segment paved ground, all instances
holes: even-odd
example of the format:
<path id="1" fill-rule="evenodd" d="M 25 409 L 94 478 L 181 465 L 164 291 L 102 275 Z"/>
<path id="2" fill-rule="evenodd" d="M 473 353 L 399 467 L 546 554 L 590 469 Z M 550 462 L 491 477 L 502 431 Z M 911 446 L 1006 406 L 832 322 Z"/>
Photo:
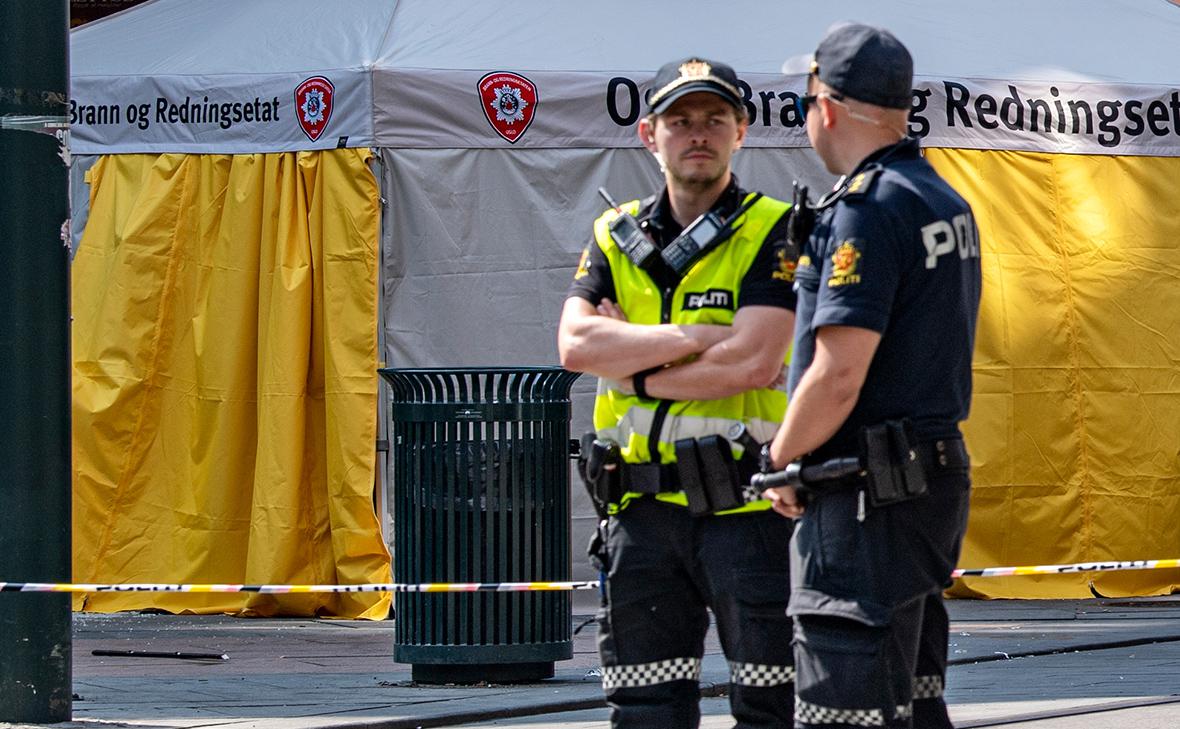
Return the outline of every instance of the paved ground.
<path id="1" fill-rule="evenodd" d="M 74 617 L 74 726 L 217 727 L 276 729 L 400 729 L 404 727 L 604 727 L 606 722 L 598 679 L 592 624 L 576 638 L 574 659 L 557 663 L 555 679 L 527 685 L 423 686 L 411 682 L 410 666 L 393 662 L 393 622 L 240 619 L 224 616 L 177 616 L 135 613 L 110 615 L 79 614 Z M 1048 601 L 952 601 L 951 667 L 947 696 L 958 727 L 1014 726 L 1031 729 L 1117 728 L 1158 729 L 1180 727 L 1180 598 L 1130 600 Z M 712 636 L 703 671 L 705 692 L 715 696 L 723 692 L 727 666 Z M 229 659 L 187 660 L 168 658 L 94 656 L 93 650 L 225 653 Z M 724 698 L 705 698 L 703 729 L 731 726 Z"/>

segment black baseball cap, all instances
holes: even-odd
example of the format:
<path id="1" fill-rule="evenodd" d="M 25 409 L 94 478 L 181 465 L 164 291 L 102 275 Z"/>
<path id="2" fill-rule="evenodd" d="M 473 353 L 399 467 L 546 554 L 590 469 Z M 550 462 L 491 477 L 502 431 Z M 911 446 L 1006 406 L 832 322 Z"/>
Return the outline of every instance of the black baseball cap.
<path id="1" fill-rule="evenodd" d="M 889 31 L 861 24 L 847 23 L 835 27 L 819 42 L 810 70 L 821 81 L 845 96 L 877 106 L 900 109 L 910 109 L 913 77 L 913 63 L 911 55 L 902 43 Z"/>
<path id="2" fill-rule="evenodd" d="M 722 98 L 735 107 L 742 108 L 742 98 L 736 73 L 730 65 L 696 57 L 692 57 L 664 64 L 657 72 L 652 85 L 653 90 L 649 98 L 649 112 L 655 114 L 663 113 L 674 102 L 687 94 L 700 91 L 712 93 Z"/>

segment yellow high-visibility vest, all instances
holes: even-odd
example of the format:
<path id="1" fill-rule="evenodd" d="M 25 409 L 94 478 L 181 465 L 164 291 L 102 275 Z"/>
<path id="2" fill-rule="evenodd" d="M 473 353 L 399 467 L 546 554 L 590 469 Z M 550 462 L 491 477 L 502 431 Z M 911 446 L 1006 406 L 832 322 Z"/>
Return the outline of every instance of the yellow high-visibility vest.
<path id="1" fill-rule="evenodd" d="M 618 303 L 630 322 L 642 324 L 709 324 L 732 325 L 743 279 L 775 223 L 791 207 L 787 203 L 763 196 L 736 221 L 737 230 L 727 241 L 709 251 L 686 272 L 673 291 L 665 293 L 646 271 L 639 268 L 617 247 L 610 236 L 608 225 L 618 214 L 610 209 L 594 223 L 594 237 L 609 263 Z M 675 441 L 683 439 L 725 434 L 734 423 L 744 423 L 753 437 L 763 443 L 771 439 L 782 421 L 788 401 L 785 389 L 760 388 L 721 399 L 702 401 L 645 400 L 618 390 L 615 382 L 600 377 L 594 411 L 594 425 L 599 438 L 618 442 L 625 463 L 655 463 L 675 463 Z M 721 513 L 734 513 L 769 509 L 771 503 L 763 500 Z M 683 492 L 657 494 L 658 499 L 682 505 L 688 504 Z M 616 511 L 641 494 L 629 492 L 611 509 Z M 621 207 L 631 214 L 638 214 L 640 201 L 632 201 Z M 741 455 L 741 446 L 734 446 L 735 458 Z"/>

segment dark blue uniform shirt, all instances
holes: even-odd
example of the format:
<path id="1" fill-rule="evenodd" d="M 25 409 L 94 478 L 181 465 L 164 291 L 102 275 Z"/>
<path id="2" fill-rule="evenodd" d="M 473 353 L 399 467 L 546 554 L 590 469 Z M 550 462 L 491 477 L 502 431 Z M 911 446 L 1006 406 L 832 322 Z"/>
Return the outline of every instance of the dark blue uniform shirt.
<path id="1" fill-rule="evenodd" d="M 958 435 L 958 423 L 968 415 L 972 381 L 971 367 L 981 282 L 978 234 L 969 204 L 922 159 L 917 139 L 907 139 L 869 155 L 849 177 L 842 196 L 820 212 L 814 232 L 802 251 L 796 274 L 797 322 L 789 385 L 792 393 L 815 356 L 816 331 L 825 326 L 852 326 L 876 331 L 882 335 L 857 403 L 840 429 L 808 461 L 855 454 L 859 429 L 887 420 L 910 418 L 920 441 Z"/>

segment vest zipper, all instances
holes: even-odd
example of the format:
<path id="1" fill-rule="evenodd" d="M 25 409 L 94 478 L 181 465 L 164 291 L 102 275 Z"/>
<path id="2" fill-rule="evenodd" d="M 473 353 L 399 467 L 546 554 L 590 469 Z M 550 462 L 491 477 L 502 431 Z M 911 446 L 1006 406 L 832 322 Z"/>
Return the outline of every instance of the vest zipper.
<path id="1" fill-rule="evenodd" d="M 662 427 L 673 403 L 671 400 L 661 400 L 657 406 L 653 418 L 652 426 L 648 436 L 649 444 L 649 459 L 651 463 L 658 464 L 662 462 L 659 450 L 659 438 Z M 661 323 L 670 323 L 671 319 L 674 287 L 664 287 L 662 291 L 661 304 Z"/>

